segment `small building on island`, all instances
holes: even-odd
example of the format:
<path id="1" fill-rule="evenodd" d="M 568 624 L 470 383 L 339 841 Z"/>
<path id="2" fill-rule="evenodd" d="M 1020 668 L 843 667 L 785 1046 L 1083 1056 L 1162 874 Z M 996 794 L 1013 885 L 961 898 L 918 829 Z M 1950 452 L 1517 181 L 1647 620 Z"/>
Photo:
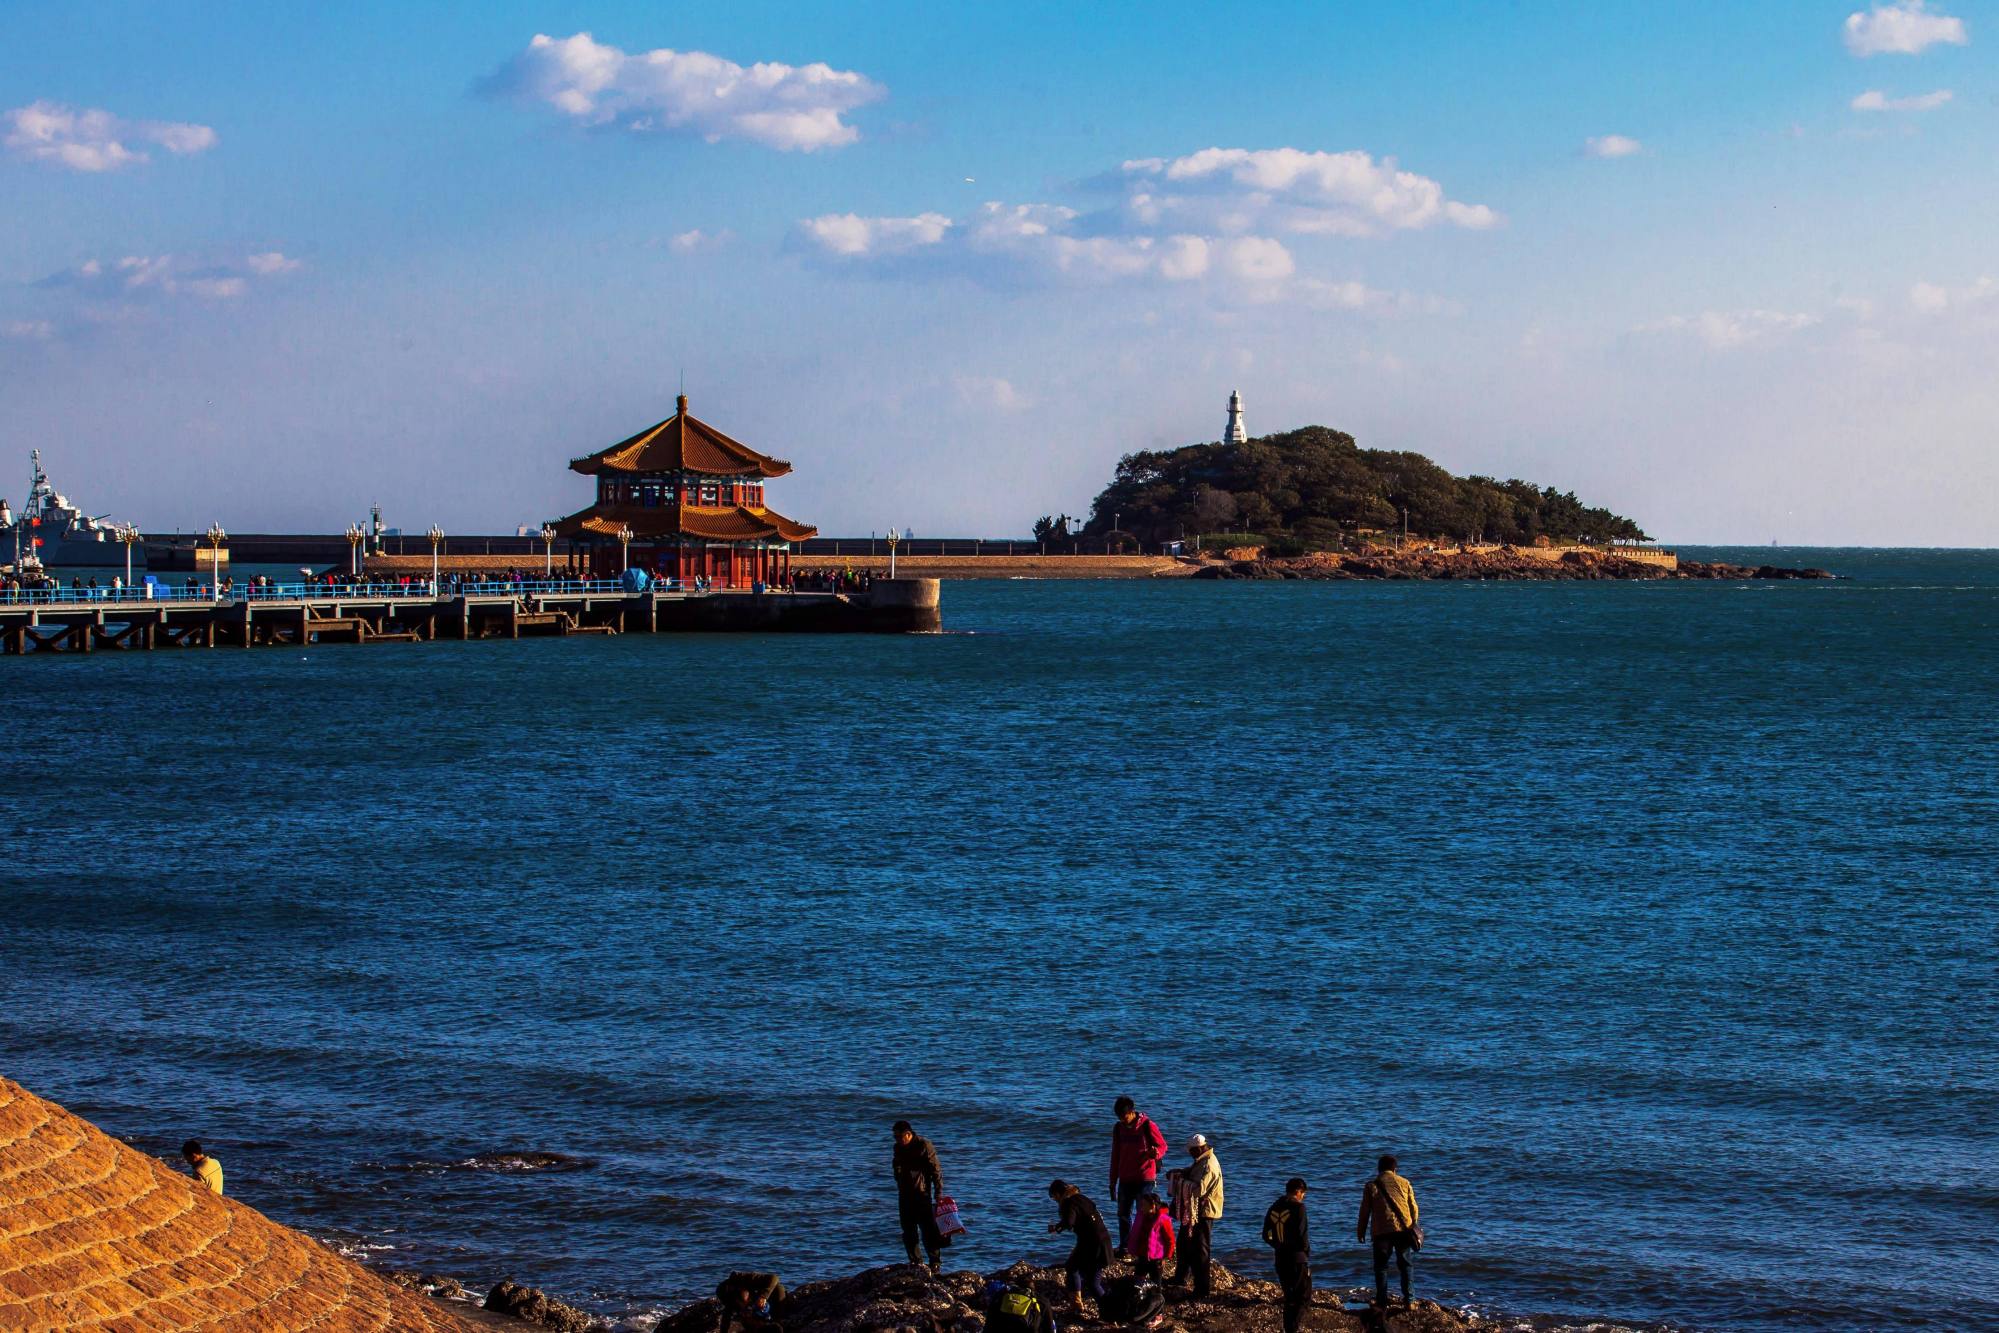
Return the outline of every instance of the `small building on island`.
<path id="1" fill-rule="evenodd" d="M 765 484 L 792 471 L 790 462 L 759 452 L 688 414 L 688 396 L 681 394 L 675 415 L 618 443 L 569 463 L 571 470 L 597 479 L 595 503 L 555 523 L 555 532 L 579 547 L 592 574 L 614 578 L 627 567 L 688 583 L 700 578 L 720 588 L 783 584 L 789 576 L 792 545 L 815 535 L 817 528 L 785 517 L 765 505 Z"/>

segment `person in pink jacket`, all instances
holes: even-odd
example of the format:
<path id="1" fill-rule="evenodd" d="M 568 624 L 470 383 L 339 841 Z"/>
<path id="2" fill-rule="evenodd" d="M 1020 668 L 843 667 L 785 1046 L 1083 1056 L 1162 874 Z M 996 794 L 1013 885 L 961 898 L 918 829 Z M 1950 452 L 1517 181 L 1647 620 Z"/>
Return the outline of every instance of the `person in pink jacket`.
<path id="1" fill-rule="evenodd" d="M 1126 1241 L 1135 1276 L 1157 1282 L 1161 1280 L 1165 1262 L 1175 1255 L 1175 1232 L 1171 1217 L 1165 1212 L 1157 1193 L 1147 1192 L 1141 1196 Z"/>

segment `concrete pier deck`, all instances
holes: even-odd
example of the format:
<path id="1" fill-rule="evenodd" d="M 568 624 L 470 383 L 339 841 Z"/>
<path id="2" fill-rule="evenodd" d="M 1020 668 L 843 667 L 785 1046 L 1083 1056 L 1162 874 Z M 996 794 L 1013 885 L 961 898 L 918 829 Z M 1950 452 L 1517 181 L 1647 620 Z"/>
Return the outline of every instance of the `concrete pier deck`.
<path id="1" fill-rule="evenodd" d="M 882 579 L 860 594 L 625 589 L 616 582 L 565 580 L 528 584 L 470 583 L 455 591 L 387 584 L 348 589 L 305 584 L 242 591 L 218 600 L 209 589 L 161 589 L 149 597 L 144 589 L 0 593 L 0 653 L 7 655 L 185 647 L 300 646 L 319 643 L 422 642 L 443 639 L 679 632 L 936 632 L 942 628 L 939 591 L 936 579 Z"/>

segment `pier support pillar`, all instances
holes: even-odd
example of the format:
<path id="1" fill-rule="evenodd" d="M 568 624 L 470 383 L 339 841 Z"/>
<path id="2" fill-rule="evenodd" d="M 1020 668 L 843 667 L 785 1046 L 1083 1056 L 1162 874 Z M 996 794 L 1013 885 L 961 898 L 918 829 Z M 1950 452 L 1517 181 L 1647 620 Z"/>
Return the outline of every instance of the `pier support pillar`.
<path id="1" fill-rule="evenodd" d="M 864 599 L 871 628 L 900 630 L 906 632 L 941 632 L 941 584 L 938 578 L 875 579 Z"/>

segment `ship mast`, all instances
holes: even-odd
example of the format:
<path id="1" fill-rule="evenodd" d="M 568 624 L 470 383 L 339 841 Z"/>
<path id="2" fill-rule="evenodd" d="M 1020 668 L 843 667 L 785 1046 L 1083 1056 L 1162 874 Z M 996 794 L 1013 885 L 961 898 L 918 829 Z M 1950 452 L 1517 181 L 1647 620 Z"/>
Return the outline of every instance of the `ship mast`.
<path id="1" fill-rule="evenodd" d="M 50 489 L 47 476 L 41 465 L 39 449 L 33 449 L 31 453 L 31 488 L 23 509 L 23 521 L 30 515 L 39 514 L 42 509 L 46 507 L 46 496 Z"/>

